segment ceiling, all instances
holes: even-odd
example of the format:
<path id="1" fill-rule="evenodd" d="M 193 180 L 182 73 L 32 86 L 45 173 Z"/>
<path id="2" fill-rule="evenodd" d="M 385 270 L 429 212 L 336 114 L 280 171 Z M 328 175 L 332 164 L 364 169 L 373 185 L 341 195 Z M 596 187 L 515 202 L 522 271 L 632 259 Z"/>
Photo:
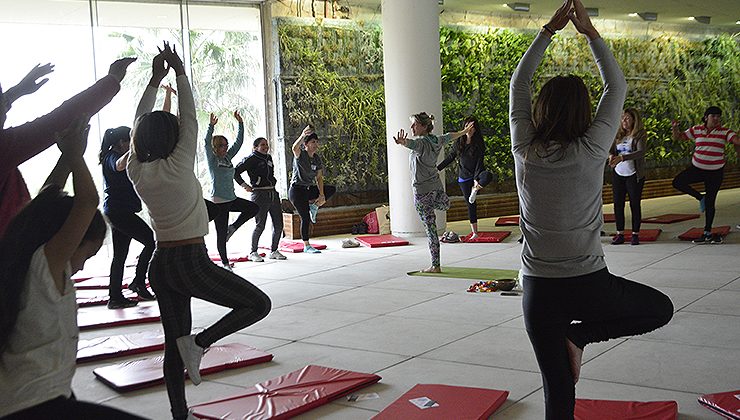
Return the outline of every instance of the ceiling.
<path id="1" fill-rule="evenodd" d="M 583 3 L 586 7 L 599 9 L 599 18 L 640 22 L 642 18 L 629 16 L 630 13 L 643 12 L 653 12 L 658 14 L 657 23 L 682 24 L 690 24 L 713 27 L 727 31 L 740 32 L 740 24 L 736 24 L 740 19 L 740 0 L 587 0 Z M 543 16 L 548 17 L 562 4 L 562 0 L 518 0 L 530 4 L 530 12 L 515 12 L 506 5 L 507 0 L 444 0 L 444 4 L 439 8 L 451 11 L 465 11 L 499 15 Z M 379 6 L 382 0 L 349 0 L 345 3 L 374 7 Z M 689 20 L 693 16 L 711 16 L 711 23 L 707 25 Z"/>

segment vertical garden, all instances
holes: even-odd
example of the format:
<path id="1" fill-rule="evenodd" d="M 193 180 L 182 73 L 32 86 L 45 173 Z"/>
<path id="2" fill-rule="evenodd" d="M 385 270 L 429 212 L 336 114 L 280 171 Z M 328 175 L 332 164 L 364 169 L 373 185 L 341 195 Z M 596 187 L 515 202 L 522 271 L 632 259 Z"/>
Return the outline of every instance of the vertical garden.
<path id="1" fill-rule="evenodd" d="M 280 69 L 283 100 L 284 127 L 288 146 L 308 122 L 316 126 L 322 141 L 322 153 L 326 161 L 327 178 L 343 192 L 385 191 L 387 182 L 381 28 L 344 21 L 340 23 L 281 18 L 276 20 L 279 38 Z M 726 34 L 695 42 L 666 35 L 648 39 L 631 37 L 605 38 L 625 74 L 629 87 L 625 106 L 637 107 L 642 113 L 649 136 L 647 160 L 653 177 L 669 176 L 689 161 L 692 145 L 688 142 L 673 141 L 670 137 L 671 120 L 677 119 L 684 128 L 700 122 L 703 111 L 708 105 L 718 105 L 724 110 L 723 124 L 740 131 L 740 39 Z M 497 191 L 511 191 L 513 171 L 508 123 L 508 92 L 510 76 L 535 35 L 531 32 L 454 26 L 440 28 L 441 69 L 445 131 L 458 130 L 465 116 L 472 115 L 480 120 L 487 148 L 486 165 L 496 175 Z M 582 77 L 590 89 L 595 110 L 602 89 L 599 75 L 586 42 L 581 36 L 557 36 L 537 73 L 533 87 L 535 91 L 553 75 L 573 73 Z M 727 160 L 736 163 L 735 152 L 730 152 Z M 448 171 L 448 182 L 453 180 L 455 171 Z"/>

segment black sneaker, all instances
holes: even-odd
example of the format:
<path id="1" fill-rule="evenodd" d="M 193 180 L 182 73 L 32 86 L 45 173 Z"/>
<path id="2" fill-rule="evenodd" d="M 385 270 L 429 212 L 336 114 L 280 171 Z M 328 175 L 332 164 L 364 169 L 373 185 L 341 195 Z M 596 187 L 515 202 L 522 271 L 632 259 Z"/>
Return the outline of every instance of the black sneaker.
<path id="1" fill-rule="evenodd" d="M 635 234 L 632 234 L 631 237 L 631 245 L 638 245 L 640 244 L 639 239 L 639 235 Z"/>
<path id="2" fill-rule="evenodd" d="M 712 235 L 710 234 L 705 233 L 700 237 L 694 240 L 693 239 L 693 243 L 698 244 L 703 244 L 710 243 L 712 239 Z"/>
<path id="3" fill-rule="evenodd" d="M 131 283 L 128 287 L 128 289 L 136 293 L 140 300 L 149 301 L 156 300 L 156 298 L 153 294 L 149 292 L 145 285 L 141 285 L 137 283 Z"/>
<path id="4" fill-rule="evenodd" d="M 120 309 L 132 307 L 137 305 L 138 303 L 137 301 L 131 300 L 123 297 L 109 300 L 107 305 L 108 309 Z"/>
<path id="5" fill-rule="evenodd" d="M 611 243 L 613 245 L 617 245 L 622 244 L 625 242 L 625 238 L 623 234 L 618 234 L 616 235 L 615 235 Z"/>
<path id="6" fill-rule="evenodd" d="M 721 244 L 723 241 L 723 239 L 721 235 L 717 234 L 713 234 L 711 238 L 711 244 Z"/>

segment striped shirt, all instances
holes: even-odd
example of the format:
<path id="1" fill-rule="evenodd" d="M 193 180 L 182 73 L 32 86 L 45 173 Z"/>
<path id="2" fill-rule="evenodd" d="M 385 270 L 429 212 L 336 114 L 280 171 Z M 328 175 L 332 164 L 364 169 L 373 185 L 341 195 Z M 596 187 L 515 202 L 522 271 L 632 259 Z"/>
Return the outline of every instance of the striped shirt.
<path id="1" fill-rule="evenodd" d="M 707 170 L 714 170 L 721 169 L 725 163 L 724 156 L 725 148 L 725 144 L 732 142 L 736 138 L 736 133 L 728 128 L 720 127 L 710 130 L 704 125 L 698 125 L 692 127 L 685 131 L 685 135 L 690 139 L 695 141 L 695 149 L 692 159 L 692 163 L 696 168 Z"/>

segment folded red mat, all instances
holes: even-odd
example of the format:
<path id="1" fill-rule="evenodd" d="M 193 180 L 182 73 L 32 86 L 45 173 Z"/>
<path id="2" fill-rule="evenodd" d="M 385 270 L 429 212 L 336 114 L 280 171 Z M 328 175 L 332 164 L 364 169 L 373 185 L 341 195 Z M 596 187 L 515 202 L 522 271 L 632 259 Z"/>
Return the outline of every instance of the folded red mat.
<path id="1" fill-rule="evenodd" d="M 255 385 L 238 395 L 192 406 L 193 413 L 197 418 L 212 419 L 287 419 L 310 410 L 376 382 L 382 379 L 378 375 L 362 373 L 314 365 L 309 365 L 301 369 Z"/>
<path id="2" fill-rule="evenodd" d="M 643 223 L 654 223 L 669 224 L 688 220 L 697 219 L 701 216 L 698 214 L 664 214 L 662 215 L 644 218 L 642 220 Z"/>
<path id="3" fill-rule="evenodd" d="M 701 395 L 698 399 L 698 402 L 703 406 L 713 411 L 722 416 L 735 420 L 740 420 L 740 390 L 733 391 Z"/>
<path id="4" fill-rule="evenodd" d="M 78 326 L 81 330 L 142 323 L 155 322 L 160 320 L 160 316 L 159 309 L 156 302 L 145 304 L 140 304 L 134 307 L 110 310 L 105 308 L 78 308 L 77 317 Z"/>
<path id="5" fill-rule="evenodd" d="M 676 420 L 678 412 L 678 404 L 674 401 L 656 401 L 646 402 L 582 399 L 576 399 L 574 414 L 575 420 Z"/>
<path id="6" fill-rule="evenodd" d="M 137 333 L 96 338 L 87 340 L 79 340 L 78 344 L 77 359 L 77 363 L 80 363 L 117 357 L 163 350 L 164 348 L 164 334 L 160 331 L 146 331 Z"/>
<path id="7" fill-rule="evenodd" d="M 520 221 L 520 217 L 518 216 L 510 216 L 506 217 L 499 217 L 495 223 L 496 226 L 519 226 Z"/>
<path id="8" fill-rule="evenodd" d="M 703 235 L 704 229 L 695 226 L 677 237 L 681 240 L 694 240 L 699 238 Z M 724 237 L 730 232 L 730 226 L 720 226 L 712 229 L 712 234 L 718 234 Z"/>
<path id="9" fill-rule="evenodd" d="M 493 231 L 489 232 L 478 232 L 478 236 L 474 239 L 470 239 L 473 233 L 471 233 L 461 238 L 461 242 L 472 243 L 497 243 L 501 242 L 511 234 L 511 231 Z"/>
<path id="10" fill-rule="evenodd" d="M 372 248 L 382 247 L 399 246 L 407 245 L 410 243 L 408 241 L 390 234 L 383 235 L 373 235 L 359 236 L 354 238 L 363 245 Z"/>
<path id="11" fill-rule="evenodd" d="M 395 420 L 399 419 L 410 420 L 436 419 L 477 420 L 488 419 L 507 399 L 509 392 L 491 389 L 433 384 L 417 384 L 411 389 L 375 416 L 372 420 Z"/>
<path id="12" fill-rule="evenodd" d="M 93 372 L 97 378 L 115 390 L 123 392 L 149 387 L 164 382 L 163 363 L 164 355 L 154 357 L 130 361 L 118 364 L 97 368 Z M 233 343 L 209 347 L 203 357 L 200 368 L 200 372 L 202 376 L 222 371 L 251 365 L 271 361 L 273 355 L 242 344 Z"/>
<path id="13" fill-rule="evenodd" d="M 603 216 L 603 222 L 606 223 L 614 223 L 616 220 L 616 218 L 614 214 L 608 213 L 604 213 Z"/>
<path id="14" fill-rule="evenodd" d="M 279 250 L 285 252 L 295 253 L 299 253 L 303 252 L 304 247 L 304 243 L 301 241 L 296 241 L 282 240 L 279 244 Z M 322 250 L 327 248 L 327 246 L 323 244 L 310 243 L 312 247 L 318 250 Z"/>

